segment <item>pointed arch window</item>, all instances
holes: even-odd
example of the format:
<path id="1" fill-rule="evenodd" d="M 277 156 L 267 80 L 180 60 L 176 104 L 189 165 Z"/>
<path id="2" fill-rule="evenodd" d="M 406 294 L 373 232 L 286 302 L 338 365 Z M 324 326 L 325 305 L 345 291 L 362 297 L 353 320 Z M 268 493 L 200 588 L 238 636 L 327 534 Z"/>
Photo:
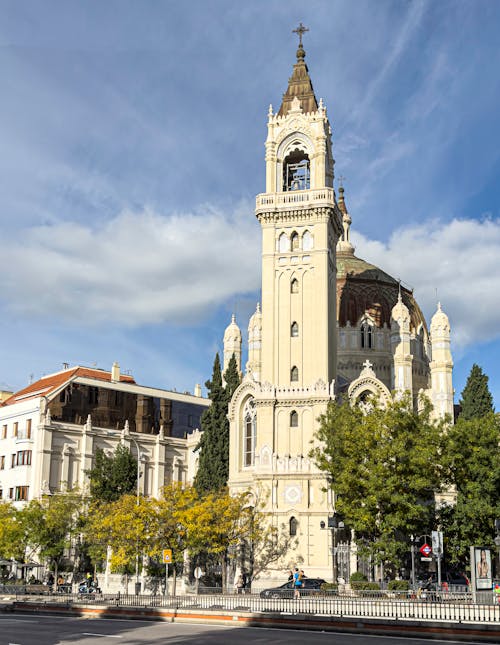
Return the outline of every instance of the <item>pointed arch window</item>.
<path id="1" fill-rule="evenodd" d="M 299 327 L 297 322 L 293 322 L 291 326 L 291 337 L 298 337 L 299 335 Z"/>
<path id="2" fill-rule="evenodd" d="M 279 237 L 279 250 L 280 252 L 284 252 L 289 251 L 290 247 L 290 242 L 288 236 L 284 233 L 282 233 Z"/>
<path id="3" fill-rule="evenodd" d="M 295 410 L 290 413 L 290 427 L 298 427 L 298 421 L 299 419 L 298 414 Z"/>
<path id="4" fill-rule="evenodd" d="M 360 333 L 361 349 L 373 349 L 373 326 L 368 322 L 366 321 L 361 324 Z"/>
<path id="5" fill-rule="evenodd" d="M 300 246 L 300 241 L 299 236 L 297 232 L 293 232 L 291 236 L 291 249 L 292 251 L 299 250 Z"/>
<path id="6" fill-rule="evenodd" d="M 313 247 L 313 238 L 312 234 L 308 231 L 306 230 L 303 235 L 302 238 L 302 249 L 305 251 L 311 250 Z"/>
<path id="7" fill-rule="evenodd" d="M 292 516 L 289 521 L 289 535 L 290 537 L 294 537 L 297 535 L 297 531 L 298 523 L 296 518 Z"/>
<path id="8" fill-rule="evenodd" d="M 310 165 L 309 156 L 302 150 L 296 148 L 286 156 L 283 163 L 283 191 L 305 190 L 310 188 Z"/>
<path id="9" fill-rule="evenodd" d="M 255 453 L 256 431 L 256 417 L 255 404 L 253 399 L 249 399 L 244 409 L 243 422 L 243 465 L 247 467 L 249 466 L 253 466 Z"/>
<path id="10" fill-rule="evenodd" d="M 299 283 L 297 279 L 295 277 L 291 282 L 291 293 L 294 294 L 299 293 Z"/>
<path id="11" fill-rule="evenodd" d="M 299 378 L 299 371 L 297 367 L 298 366 L 293 366 L 291 370 L 290 380 L 293 382 L 298 382 Z"/>

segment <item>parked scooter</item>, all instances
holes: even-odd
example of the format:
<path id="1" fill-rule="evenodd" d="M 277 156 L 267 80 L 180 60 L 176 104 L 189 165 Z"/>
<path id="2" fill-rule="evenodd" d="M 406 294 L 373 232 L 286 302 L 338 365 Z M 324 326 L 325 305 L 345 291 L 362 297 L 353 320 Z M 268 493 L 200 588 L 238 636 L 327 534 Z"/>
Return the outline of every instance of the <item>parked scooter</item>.
<path id="1" fill-rule="evenodd" d="M 98 587 L 96 582 L 92 581 L 90 583 L 87 581 L 83 581 L 79 584 L 78 591 L 79 594 L 98 594 L 102 593 L 101 589 Z"/>

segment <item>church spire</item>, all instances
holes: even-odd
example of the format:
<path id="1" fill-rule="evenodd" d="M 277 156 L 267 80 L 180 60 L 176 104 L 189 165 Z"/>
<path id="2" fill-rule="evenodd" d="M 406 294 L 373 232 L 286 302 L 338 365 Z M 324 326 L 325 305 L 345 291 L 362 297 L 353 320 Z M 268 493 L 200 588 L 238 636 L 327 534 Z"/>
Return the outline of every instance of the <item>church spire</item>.
<path id="1" fill-rule="evenodd" d="M 302 35 L 309 30 L 300 23 L 299 27 L 292 32 L 299 34 L 299 45 L 296 54 L 297 61 L 294 66 L 292 75 L 289 79 L 288 87 L 283 96 L 282 104 L 278 113 L 279 116 L 286 116 L 291 108 L 293 99 L 297 97 L 300 101 L 303 113 L 308 113 L 317 111 L 318 105 L 314 92 L 308 69 L 304 59 L 306 55 L 302 42 Z"/>

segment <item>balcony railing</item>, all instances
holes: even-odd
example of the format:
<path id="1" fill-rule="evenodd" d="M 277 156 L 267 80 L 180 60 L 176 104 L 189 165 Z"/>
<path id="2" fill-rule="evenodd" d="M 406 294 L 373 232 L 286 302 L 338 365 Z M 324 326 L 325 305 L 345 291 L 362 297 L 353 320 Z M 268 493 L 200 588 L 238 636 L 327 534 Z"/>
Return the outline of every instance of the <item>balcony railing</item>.
<path id="1" fill-rule="evenodd" d="M 284 209 L 294 205 L 320 205 L 322 202 L 328 205 L 332 205 L 334 201 L 334 189 L 325 187 L 320 189 L 282 192 L 278 193 L 264 193 L 257 196 L 256 201 L 256 211 L 280 209 Z"/>

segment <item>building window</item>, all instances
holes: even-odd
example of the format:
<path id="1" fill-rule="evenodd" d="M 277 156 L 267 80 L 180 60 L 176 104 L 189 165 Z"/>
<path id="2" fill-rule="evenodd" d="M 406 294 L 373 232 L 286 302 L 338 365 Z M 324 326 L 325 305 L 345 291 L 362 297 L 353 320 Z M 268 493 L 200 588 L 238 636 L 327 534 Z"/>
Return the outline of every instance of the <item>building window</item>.
<path id="1" fill-rule="evenodd" d="M 32 421 L 33 420 L 29 419 L 26 422 L 26 437 L 27 439 L 31 439 L 31 435 Z"/>
<path id="2" fill-rule="evenodd" d="M 297 322 L 293 322 L 291 326 L 291 337 L 298 337 L 299 335 L 299 328 Z"/>
<path id="3" fill-rule="evenodd" d="M 0 457 L 0 470 L 4 470 L 5 468 L 5 456 L 3 455 L 1 456 Z"/>
<path id="4" fill-rule="evenodd" d="M 296 411 L 292 411 L 290 415 L 290 427 L 298 427 L 298 414 Z"/>
<path id="5" fill-rule="evenodd" d="M 294 232 L 291 237 L 291 250 L 294 251 L 299 250 L 300 247 L 299 242 L 299 235 L 295 232 Z"/>
<path id="6" fill-rule="evenodd" d="M 291 293 L 295 293 L 293 294 L 299 293 L 299 283 L 297 279 L 293 279 L 291 283 Z"/>
<path id="7" fill-rule="evenodd" d="M 299 372 L 297 367 L 295 366 L 293 366 L 291 370 L 290 380 L 293 382 L 297 382 L 299 379 Z"/>
<path id="8" fill-rule="evenodd" d="M 313 238 L 312 234 L 308 231 L 305 231 L 302 237 L 302 249 L 305 251 L 311 250 L 313 247 Z"/>
<path id="9" fill-rule="evenodd" d="M 279 238 L 279 251 L 282 252 L 286 252 L 290 250 L 289 241 L 289 240 L 288 236 L 284 233 L 282 233 Z"/>
<path id="10" fill-rule="evenodd" d="M 361 338 L 361 349 L 373 349 L 373 328 L 368 322 L 364 322 L 361 326 L 360 332 Z"/>
<path id="11" fill-rule="evenodd" d="M 29 487 L 27 486 L 17 486 L 15 490 L 15 500 L 18 501 L 28 500 L 28 495 Z"/>
<path id="12" fill-rule="evenodd" d="M 255 407 L 253 399 L 250 399 L 245 407 L 244 414 L 244 426 L 243 449 L 243 465 L 247 467 L 254 465 L 254 459 L 256 435 L 256 416 Z"/>
<path id="13" fill-rule="evenodd" d="M 11 456 L 11 468 L 14 468 L 16 466 L 17 456 L 14 452 Z"/>
<path id="14" fill-rule="evenodd" d="M 9 499 L 13 499 L 14 492 L 14 488 L 10 487 L 12 488 L 9 488 Z"/>
<path id="15" fill-rule="evenodd" d="M 30 450 L 24 450 L 22 451 L 18 451 L 16 461 L 18 466 L 23 465 L 31 465 L 32 455 L 32 451 Z"/>
<path id="16" fill-rule="evenodd" d="M 13 427 L 13 437 L 17 437 L 18 435 L 18 422 L 14 422 Z"/>
<path id="17" fill-rule="evenodd" d="M 89 387 L 89 391 L 88 395 L 89 399 L 89 404 L 93 405 L 98 404 L 98 393 L 99 391 L 97 387 Z"/>
<path id="18" fill-rule="evenodd" d="M 0 500 L 3 499 L 3 491 L 0 487 Z"/>
<path id="19" fill-rule="evenodd" d="M 291 517 L 289 521 L 289 533 L 290 537 L 295 537 L 297 534 L 297 529 L 298 523 L 295 517 Z"/>
<path id="20" fill-rule="evenodd" d="M 2 433 L 1 437 L 2 439 L 6 439 L 7 435 L 7 424 L 4 424 L 2 427 Z"/>

